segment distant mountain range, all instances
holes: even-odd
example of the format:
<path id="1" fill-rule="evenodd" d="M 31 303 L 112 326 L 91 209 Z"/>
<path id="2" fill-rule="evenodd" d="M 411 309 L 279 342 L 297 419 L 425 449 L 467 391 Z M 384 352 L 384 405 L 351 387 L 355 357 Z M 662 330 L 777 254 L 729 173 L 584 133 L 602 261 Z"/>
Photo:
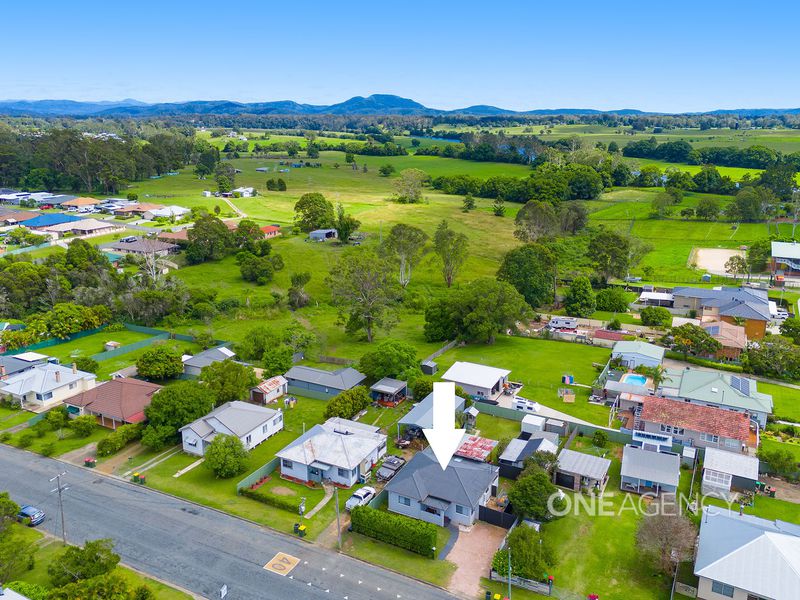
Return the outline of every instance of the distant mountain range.
<path id="1" fill-rule="evenodd" d="M 667 113 L 649 113 L 635 109 L 601 110 L 577 108 L 541 109 L 526 111 L 517 111 L 486 105 L 476 105 L 454 110 L 443 110 L 427 107 L 413 100 L 393 95 L 375 94 L 367 97 L 356 96 L 340 103 L 329 105 L 301 104 L 290 100 L 282 101 L 243 103 L 223 100 L 215 101 L 193 101 L 170 103 L 146 103 L 131 99 L 116 101 L 85 102 L 66 100 L 16 100 L 0 101 L 0 114 L 12 116 L 29 116 L 50 117 L 61 116 L 84 117 L 146 117 L 195 115 L 238 115 L 242 114 L 273 115 L 435 115 L 461 114 L 473 116 L 534 115 L 585 115 L 609 113 L 625 115 L 663 114 Z M 761 109 L 718 110 L 692 114 L 765 116 L 779 114 L 799 114 L 800 109 Z"/>

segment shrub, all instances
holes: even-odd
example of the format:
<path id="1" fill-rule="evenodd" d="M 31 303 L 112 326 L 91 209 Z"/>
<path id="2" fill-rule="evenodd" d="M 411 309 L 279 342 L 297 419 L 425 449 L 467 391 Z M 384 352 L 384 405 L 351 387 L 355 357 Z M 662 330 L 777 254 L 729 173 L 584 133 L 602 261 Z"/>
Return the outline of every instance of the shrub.
<path id="1" fill-rule="evenodd" d="M 293 513 L 298 515 L 299 504 L 299 500 L 293 500 L 286 497 L 276 496 L 260 490 L 255 490 L 248 488 L 243 488 L 239 493 L 244 496 L 267 505 Z"/>
<path id="2" fill-rule="evenodd" d="M 183 363 L 181 359 L 181 353 L 175 349 L 164 345 L 151 348 L 142 353 L 138 359 L 136 364 L 139 376 L 146 379 L 159 380 L 163 380 L 176 377 L 183 372 Z"/>
<path id="3" fill-rule="evenodd" d="M 642 309 L 640 315 L 642 324 L 648 326 L 658 326 L 669 327 L 672 322 L 672 315 L 665 307 L 649 306 Z"/>
<path id="4" fill-rule="evenodd" d="M 595 299 L 597 310 L 609 312 L 627 312 L 628 308 L 628 300 L 626 292 L 621 287 L 608 287 L 597 292 Z"/>
<path id="5" fill-rule="evenodd" d="M 99 367 L 99 363 L 95 360 L 90 357 L 86 356 L 81 356 L 83 357 L 78 357 L 75 361 L 76 368 L 81 371 L 97 374 Z"/>
<path id="6" fill-rule="evenodd" d="M 246 468 L 249 453 L 237 435 L 216 435 L 211 443 L 205 451 L 205 466 L 213 472 L 217 478 L 230 478 L 243 472 Z"/>
<path id="7" fill-rule="evenodd" d="M 0 443 L 7 443 L 12 438 L 12 434 L 10 432 L 6 431 L 1 433 L 0 434 Z"/>
<path id="8" fill-rule="evenodd" d="M 410 390 L 413 396 L 415 402 L 419 402 L 433 391 L 433 381 L 431 377 L 422 376 L 413 380 L 413 381 L 410 385 Z"/>
<path id="9" fill-rule="evenodd" d="M 34 432 L 29 431 L 24 433 L 19 437 L 18 442 L 18 446 L 21 448 L 27 448 L 31 446 L 35 438 Z"/>
<path id="10" fill-rule="evenodd" d="M 109 456 L 114 454 L 131 442 L 140 439 L 142 435 L 143 427 L 141 424 L 127 424 L 119 427 L 111 434 L 98 442 L 97 447 L 97 456 Z"/>
<path id="11" fill-rule="evenodd" d="M 597 430 L 594 434 L 592 440 L 594 445 L 601 448 L 606 446 L 608 442 L 608 436 L 606 432 L 601 430 Z"/>
<path id="12" fill-rule="evenodd" d="M 622 329 L 622 325 L 620 321 L 620 320 L 615 318 L 607 323 L 606 328 L 607 329 L 613 331 L 618 331 Z"/>
<path id="13" fill-rule="evenodd" d="M 327 405 L 324 412 L 324 418 L 340 417 L 341 418 L 349 419 L 369 406 L 370 402 L 369 395 L 365 386 L 357 386 L 349 390 L 345 390 L 330 400 Z"/>
<path id="14" fill-rule="evenodd" d="M 377 510 L 367 506 L 361 506 L 353 509 L 351 513 L 351 525 L 354 532 L 406 549 L 429 558 L 434 558 L 437 534 L 437 527 L 433 524 L 400 515 Z"/>
<path id="15" fill-rule="evenodd" d="M 48 423 L 45 421 L 40 421 L 33 425 L 30 429 L 36 437 L 40 439 L 44 437 L 50 429 Z"/>
<path id="16" fill-rule="evenodd" d="M 55 453 L 56 447 L 55 442 L 50 442 L 41 447 L 40 453 L 44 456 L 51 456 Z"/>
<path id="17" fill-rule="evenodd" d="M 89 437 L 95 429 L 97 425 L 96 418 L 91 415 L 82 415 L 72 420 L 69 425 L 77 437 L 82 438 Z"/>
<path id="18" fill-rule="evenodd" d="M 126 327 L 121 323 L 111 323 L 103 330 L 107 333 L 126 331 Z"/>

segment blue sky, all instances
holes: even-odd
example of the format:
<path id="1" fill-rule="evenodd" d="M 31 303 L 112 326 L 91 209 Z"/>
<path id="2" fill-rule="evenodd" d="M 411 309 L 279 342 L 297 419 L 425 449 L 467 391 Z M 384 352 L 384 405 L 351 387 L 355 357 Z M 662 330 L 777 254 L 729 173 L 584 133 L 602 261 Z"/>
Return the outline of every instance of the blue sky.
<path id="1" fill-rule="evenodd" d="M 747 107 L 800 107 L 800 79 L 796 75 L 800 50 L 797 44 L 798 3 L 781 0 L 759 4 L 717 0 L 659 3 L 612 0 L 605 2 L 479 2 L 465 1 L 343 2 L 290 1 L 180 2 L 141 0 L 130 2 L 75 0 L 2 3 L 3 47 L 0 63 L 0 98 L 101 100 L 131 97 L 148 102 L 205 99 L 260 101 L 288 99 L 317 104 L 335 103 L 356 95 L 391 93 L 412 98 L 430 107 L 449 109 L 475 104 L 491 104 L 513 109 L 584 107 L 604 109 L 634 108 L 672 112 Z"/>

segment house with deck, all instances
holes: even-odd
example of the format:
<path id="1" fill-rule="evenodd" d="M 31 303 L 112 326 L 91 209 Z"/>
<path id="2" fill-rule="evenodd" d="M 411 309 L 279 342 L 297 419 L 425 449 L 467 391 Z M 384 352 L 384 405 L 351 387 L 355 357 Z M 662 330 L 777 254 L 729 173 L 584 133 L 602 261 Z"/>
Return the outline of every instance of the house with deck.
<path id="1" fill-rule="evenodd" d="M 268 408 L 241 401 L 232 401 L 219 406 L 203 417 L 181 428 L 182 446 L 183 451 L 198 456 L 204 456 L 206 449 L 217 435 L 230 435 L 238 437 L 245 449 L 250 450 L 283 429 L 283 414 L 281 410 Z"/>
<path id="2" fill-rule="evenodd" d="M 372 468 L 386 452 L 387 444 L 387 436 L 381 433 L 380 428 L 340 418 L 332 418 L 323 423 L 315 425 L 281 450 L 276 455 L 280 460 L 280 469 L 282 477 L 303 483 L 314 482 L 330 482 L 343 487 L 350 487 L 360 481 L 364 481 Z"/>
<path id="3" fill-rule="evenodd" d="M 797 241 L 785 242 L 771 241 L 771 256 L 770 267 L 773 274 L 788 276 L 796 276 L 800 275 L 800 245 Z"/>
<path id="4" fill-rule="evenodd" d="M 393 512 L 442 526 L 452 523 L 467 526 L 474 524 L 479 519 L 481 510 L 496 493 L 499 482 L 499 468 L 486 463 L 453 456 L 444 472 L 430 448 L 416 454 L 389 482 L 385 488 L 388 494 L 388 509 Z"/>
<path id="5" fill-rule="evenodd" d="M 441 376 L 442 380 L 452 382 L 461 387 L 475 400 L 495 403 L 498 398 L 505 394 L 510 396 L 515 394 L 522 388 L 521 384 L 509 382 L 508 377 L 511 371 L 504 369 L 469 362 L 457 361 Z"/>
<path id="6" fill-rule="evenodd" d="M 800 525 L 779 520 L 768 520 L 713 506 L 707 506 L 703 509 L 693 573 L 698 577 L 697 596 L 698 600 L 792 600 L 797 598 L 800 587 Z"/>
<path id="7" fill-rule="evenodd" d="M 679 486 L 681 457 L 677 454 L 670 451 L 660 451 L 651 449 L 645 446 L 627 444 L 623 449 L 620 489 L 630 492 L 657 495 L 663 493 L 674 494 Z"/>

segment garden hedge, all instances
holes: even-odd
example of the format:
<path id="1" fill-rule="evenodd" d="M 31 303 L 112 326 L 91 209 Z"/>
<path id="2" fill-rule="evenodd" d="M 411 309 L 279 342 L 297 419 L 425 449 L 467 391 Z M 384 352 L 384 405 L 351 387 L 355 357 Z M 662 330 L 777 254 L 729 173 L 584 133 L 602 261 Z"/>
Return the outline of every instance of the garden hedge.
<path id="1" fill-rule="evenodd" d="M 299 501 L 273 495 L 257 489 L 244 488 L 240 490 L 240 494 L 244 496 L 265 504 L 297 514 L 299 509 Z"/>
<path id="2" fill-rule="evenodd" d="M 408 517 L 365 506 L 361 506 L 353 509 L 351 513 L 351 526 L 355 532 L 411 551 L 429 558 L 434 558 L 437 539 L 437 527 L 433 524 Z"/>
<path id="3" fill-rule="evenodd" d="M 692 356 L 687 356 L 685 359 L 683 354 L 679 352 L 669 350 L 665 352 L 665 357 L 671 359 L 685 361 L 691 364 L 737 373 L 743 373 L 744 371 L 741 365 L 717 362 L 712 360 L 705 359 Z"/>
<path id="4" fill-rule="evenodd" d="M 142 437 L 143 428 L 141 424 L 127 424 L 119 427 L 112 433 L 97 443 L 97 456 L 109 456 L 114 454 L 122 449 L 129 443 Z"/>

